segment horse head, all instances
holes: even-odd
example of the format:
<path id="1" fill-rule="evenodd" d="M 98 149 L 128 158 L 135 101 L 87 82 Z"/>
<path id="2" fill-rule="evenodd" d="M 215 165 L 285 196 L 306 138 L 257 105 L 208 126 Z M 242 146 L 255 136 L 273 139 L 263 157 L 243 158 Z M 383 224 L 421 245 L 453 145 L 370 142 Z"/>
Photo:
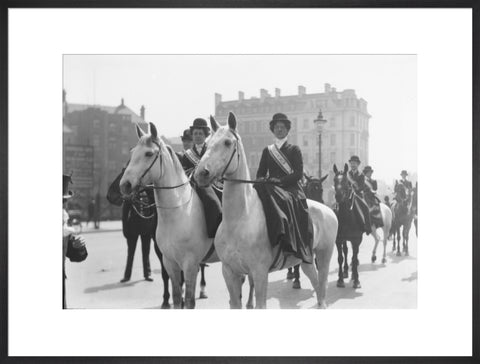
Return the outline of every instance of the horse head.
<path id="1" fill-rule="evenodd" d="M 230 111 L 228 119 L 227 125 L 223 126 L 219 125 L 213 116 L 210 116 L 210 121 L 213 132 L 208 143 L 206 151 L 196 169 L 194 177 L 199 186 L 204 187 L 209 185 L 216 180 L 230 176 L 237 170 L 240 163 L 240 152 L 243 151 L 240 137 L 236 129 L 237 123 L 235 115 Z"/>
<path id="2" fill-rule="evenodd" d="M 305 191 L 307 198 L 323 203 L 323 188 L 322 184 L 328 176 L 328 174 L 323 177 L 320 178 L 320 179 L 309 176 L 305 174 L 306 183 L 305 187 Z"/>
<path id="3" fill-rule="evenodd" d="M 161 179 L 165 173 L 164 163 L 166 158 L 174 159 L 173 152 L 158 136 L 157 129 L 153 123 L 149 123 L 150 132 L 147 135 L 137 124 L 136 129 L 139 140 L 136 146 L 132 149 L 129 163 L 120 182 L 120 191 L 124 197 L 130 197 L 137 192 L 143 186 L 151 184 Z"/>
<path id="4" fill-rule="evenodd" d="M 348 181 L 347 175 L 348 171 L 348 165 L 345 163 L 343 171 L 338 170 L 335 163 L 333 167 L 334 175 L 334 180 L 335 198 L 337 203 L 341 204 L 348 200 L 351 192 L 351 187 Z"/>

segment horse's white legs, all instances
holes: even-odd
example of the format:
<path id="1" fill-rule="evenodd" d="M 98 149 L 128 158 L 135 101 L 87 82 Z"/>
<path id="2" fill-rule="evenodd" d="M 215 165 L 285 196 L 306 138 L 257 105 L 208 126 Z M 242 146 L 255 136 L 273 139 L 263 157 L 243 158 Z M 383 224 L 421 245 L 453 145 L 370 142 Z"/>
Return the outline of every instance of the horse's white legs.
<path id="1" fill-rule="evenodd" d="M 176 309 L 182 309 L 182 298 L 181 275 L 181 269 L 176 262 L 168 258 L 164 254 L 163 259 L 164 266 L 171 280 L 172 284 L 172 295 L 174 307 Z"/>
<path id="2" fill-rule="evenodd" d="M 318 272 L 318 286 L 317 297 L 318 307 L 323 309 L 327 308 L 326 297 L 327 290 L 329 269 L 330 263 L 334 248 L 334 245 L 329 246 L 331 247 L 320 250 L 316 253 L 316 260 Z"/>
<path id="3" fill-rule="evenodd" d="M 242 309 L 241 300 L 241 291 L 242 285 L 244 278 L 240 275 L 236 273 L 226 264 L 222 262 L 222 271 L 229 293 L 230 297 L 230 301 L 229 301 L 231 309 Z"/>
<path id="4" fill-rule="evenodd" d="M 383 250 L 382 263 L 385 264 L 386 262 L 386 253 L 387 243 L 389 231 L 389 227 L 385 226 L 384 225 L 383 232 Z"/>
<path id="5" fill-rule="evenodd" d="M 267 292 L 268 278 L 268 271 L 257 271 L 252 273 L 253 278 L 254 282 L 255 288 L 256 309 L 266 309 Z"/>
<path id="6" fill-rule="evenodd" d="M 246 306 L 247 309 L 252 309 L 254 308 L 253 304 L 254 292 L 254 283 L 253 278 L 250 273 L 248 276 L 249 286 L 249 295 L 248 300 Z"/>
<path id="7" fill-rule="evenodd" d="M 376 260 L 376 252 L 379 241 L 380 240 L 377 233 L 376 228 L 373 224 L 372 227 L 372 235 L 375 241 L 374 248 L 373 248 L 371 260 L 373 264 Z"/>
<path id="8" fill-rule="evenodd" d="M 189 264 L 188 268 L 184 270 L 185 280 L 185 308 L 190 309 L 195 309 L 195 298 L 196 284 L 199 267 L 199 265 Z"/>

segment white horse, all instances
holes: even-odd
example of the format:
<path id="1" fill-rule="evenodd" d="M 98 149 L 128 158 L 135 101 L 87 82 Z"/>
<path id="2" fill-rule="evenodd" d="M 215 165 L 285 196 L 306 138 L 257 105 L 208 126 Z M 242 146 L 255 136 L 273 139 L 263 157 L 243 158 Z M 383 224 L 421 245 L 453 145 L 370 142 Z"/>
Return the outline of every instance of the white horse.
<path id="1" fill-rule="evenodd" d="M 383 242 L 383 252 L 382 263 L 386 263 L 386 248 L 387 242 L 392 224 L 392 212 L 390 208 L 386 205 L 384 203 L 380 203 L 380 209 L 382 220 L 384 225 L 381 228 L 383 234 L 382 238 Z M 377 246 L 381 238 L 378 235 L 378 228 L 372 223 L 372 236 L 374 237 L 375 243 L 372 253 L 371 259 L 373 264 L 376 260 L 376 252 Z"/>
<path id="2" fill-rule="evenodd" d="M 271 268 L 280 247 L 272 248 L 267 231 L 265 213 L 259 196 L 250 183 L 240 182 L 233 180 L 251 180 L 242 142 L 236 130 L 237 123 L 234 114 L 230 112 L 227 126 L 220 127 L 213 117 L 210 118 L 213 133 L 206 151 L 195 171 L 195 179 L 199 185 L 207 186 L 217 179 L 225 178 L 223 196 L 223 219 L 215 238 L 215 247 L 222 264 L 222 270 L 229 291 L 231 308 L 241 308 L 241 288 L 247 274 L 253 281 L 257 308 L 266 308 L 268 276 L 269 271 L 277 270 L 278 267 Z M 326 308 L 326 291 L 329 266 L 336 239 L 338 223 L 334 212 L 326 206 L 315 201 L 308 200 L 309 212 L 313 221 L 314 231 L 313 248 L 318 269 L 318 277 L 314 264 L 302 264 L 302 269 L 311 282 L 316 292 L 319 308 Z M 301 263 L 300 259 L 289 255 L 284 268 Z"/>
<path id="3" fill-rule="evenodd" d="M 181 274 L 183 270 L 185 281 L 185 308 L 195 308 L 195 291 L 199 266 L 212 246 L 214 240 L 208 237 L 203 206 L 196 192 L 192 187 L 174 151 L 159 138 L 154 124 L 150 123 L 150 135 L 145 134 L 137 125 L 138 142 L 131 152 L 131 159 L 120 183 L 121 192 L 125 196 L 130 196 L 146 185 L 153 184 L 158 220 L 156 234 L 157 243 L 163 255 L 163 263 L 171 279 L 174 308 L 182 308 L 183 304 L 182 297 Z M 214 252 L 207 262 L 219 261 Z"/>

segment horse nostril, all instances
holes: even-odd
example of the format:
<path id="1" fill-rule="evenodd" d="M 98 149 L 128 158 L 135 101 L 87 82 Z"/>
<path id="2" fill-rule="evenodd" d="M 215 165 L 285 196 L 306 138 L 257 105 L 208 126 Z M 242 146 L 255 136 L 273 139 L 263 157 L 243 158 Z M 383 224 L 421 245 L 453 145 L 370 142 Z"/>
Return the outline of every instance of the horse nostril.
<path id="1" fill-rule="evenodd" d="M 201 173 L 202 175 L 206 177 L 209 176 L 210 172 L 209 170 L 205 168 Z"/>
<path id="2" fill-rule="evenodd" d="M 128 195 L 129 194 L 132 192 L 132 186 L 130 182 L 128 181 L 124 183 L 122 187 L 123 187 L 123 192 Z"/>

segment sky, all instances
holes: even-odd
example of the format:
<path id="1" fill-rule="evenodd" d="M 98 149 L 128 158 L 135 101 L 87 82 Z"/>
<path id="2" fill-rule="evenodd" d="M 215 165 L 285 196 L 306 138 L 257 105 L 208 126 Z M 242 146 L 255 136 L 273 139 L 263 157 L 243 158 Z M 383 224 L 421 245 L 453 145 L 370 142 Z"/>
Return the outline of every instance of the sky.
<path id="1" fill-rule="evenodd" d="M 196 117 L 208 118 L 214 111 L 214 93 L 221 93 L 224 101 L 238 99 L 238 91 L 243 91 L 246 98 L 259 97 L 261 87 L 267 89 L 272 96 L 275 88 L 280 88 L 283 96 L 297 94 L 299 85 L 305 86 L 308 93 L 324 92 L 324 83 L 329 83 L 339 91 L 346 89 L 354 89 L 358 97 L 367 100 L 370 115 L 369 162 L 375 171 L 374 177 L 389 182 L 399 177 L 400 170 L 405 169 L 410 172 L 417 172 L 417 61 L 415 55 L 64 55 L 64 88 L 67 93 L 67 102 L 117 106 L 123 98 L 126 105 L 139 114 L 142 104 L 146 109 L 146 120 L 154 123 L 161 134 L 167 137 L 180 136 Z"/>

